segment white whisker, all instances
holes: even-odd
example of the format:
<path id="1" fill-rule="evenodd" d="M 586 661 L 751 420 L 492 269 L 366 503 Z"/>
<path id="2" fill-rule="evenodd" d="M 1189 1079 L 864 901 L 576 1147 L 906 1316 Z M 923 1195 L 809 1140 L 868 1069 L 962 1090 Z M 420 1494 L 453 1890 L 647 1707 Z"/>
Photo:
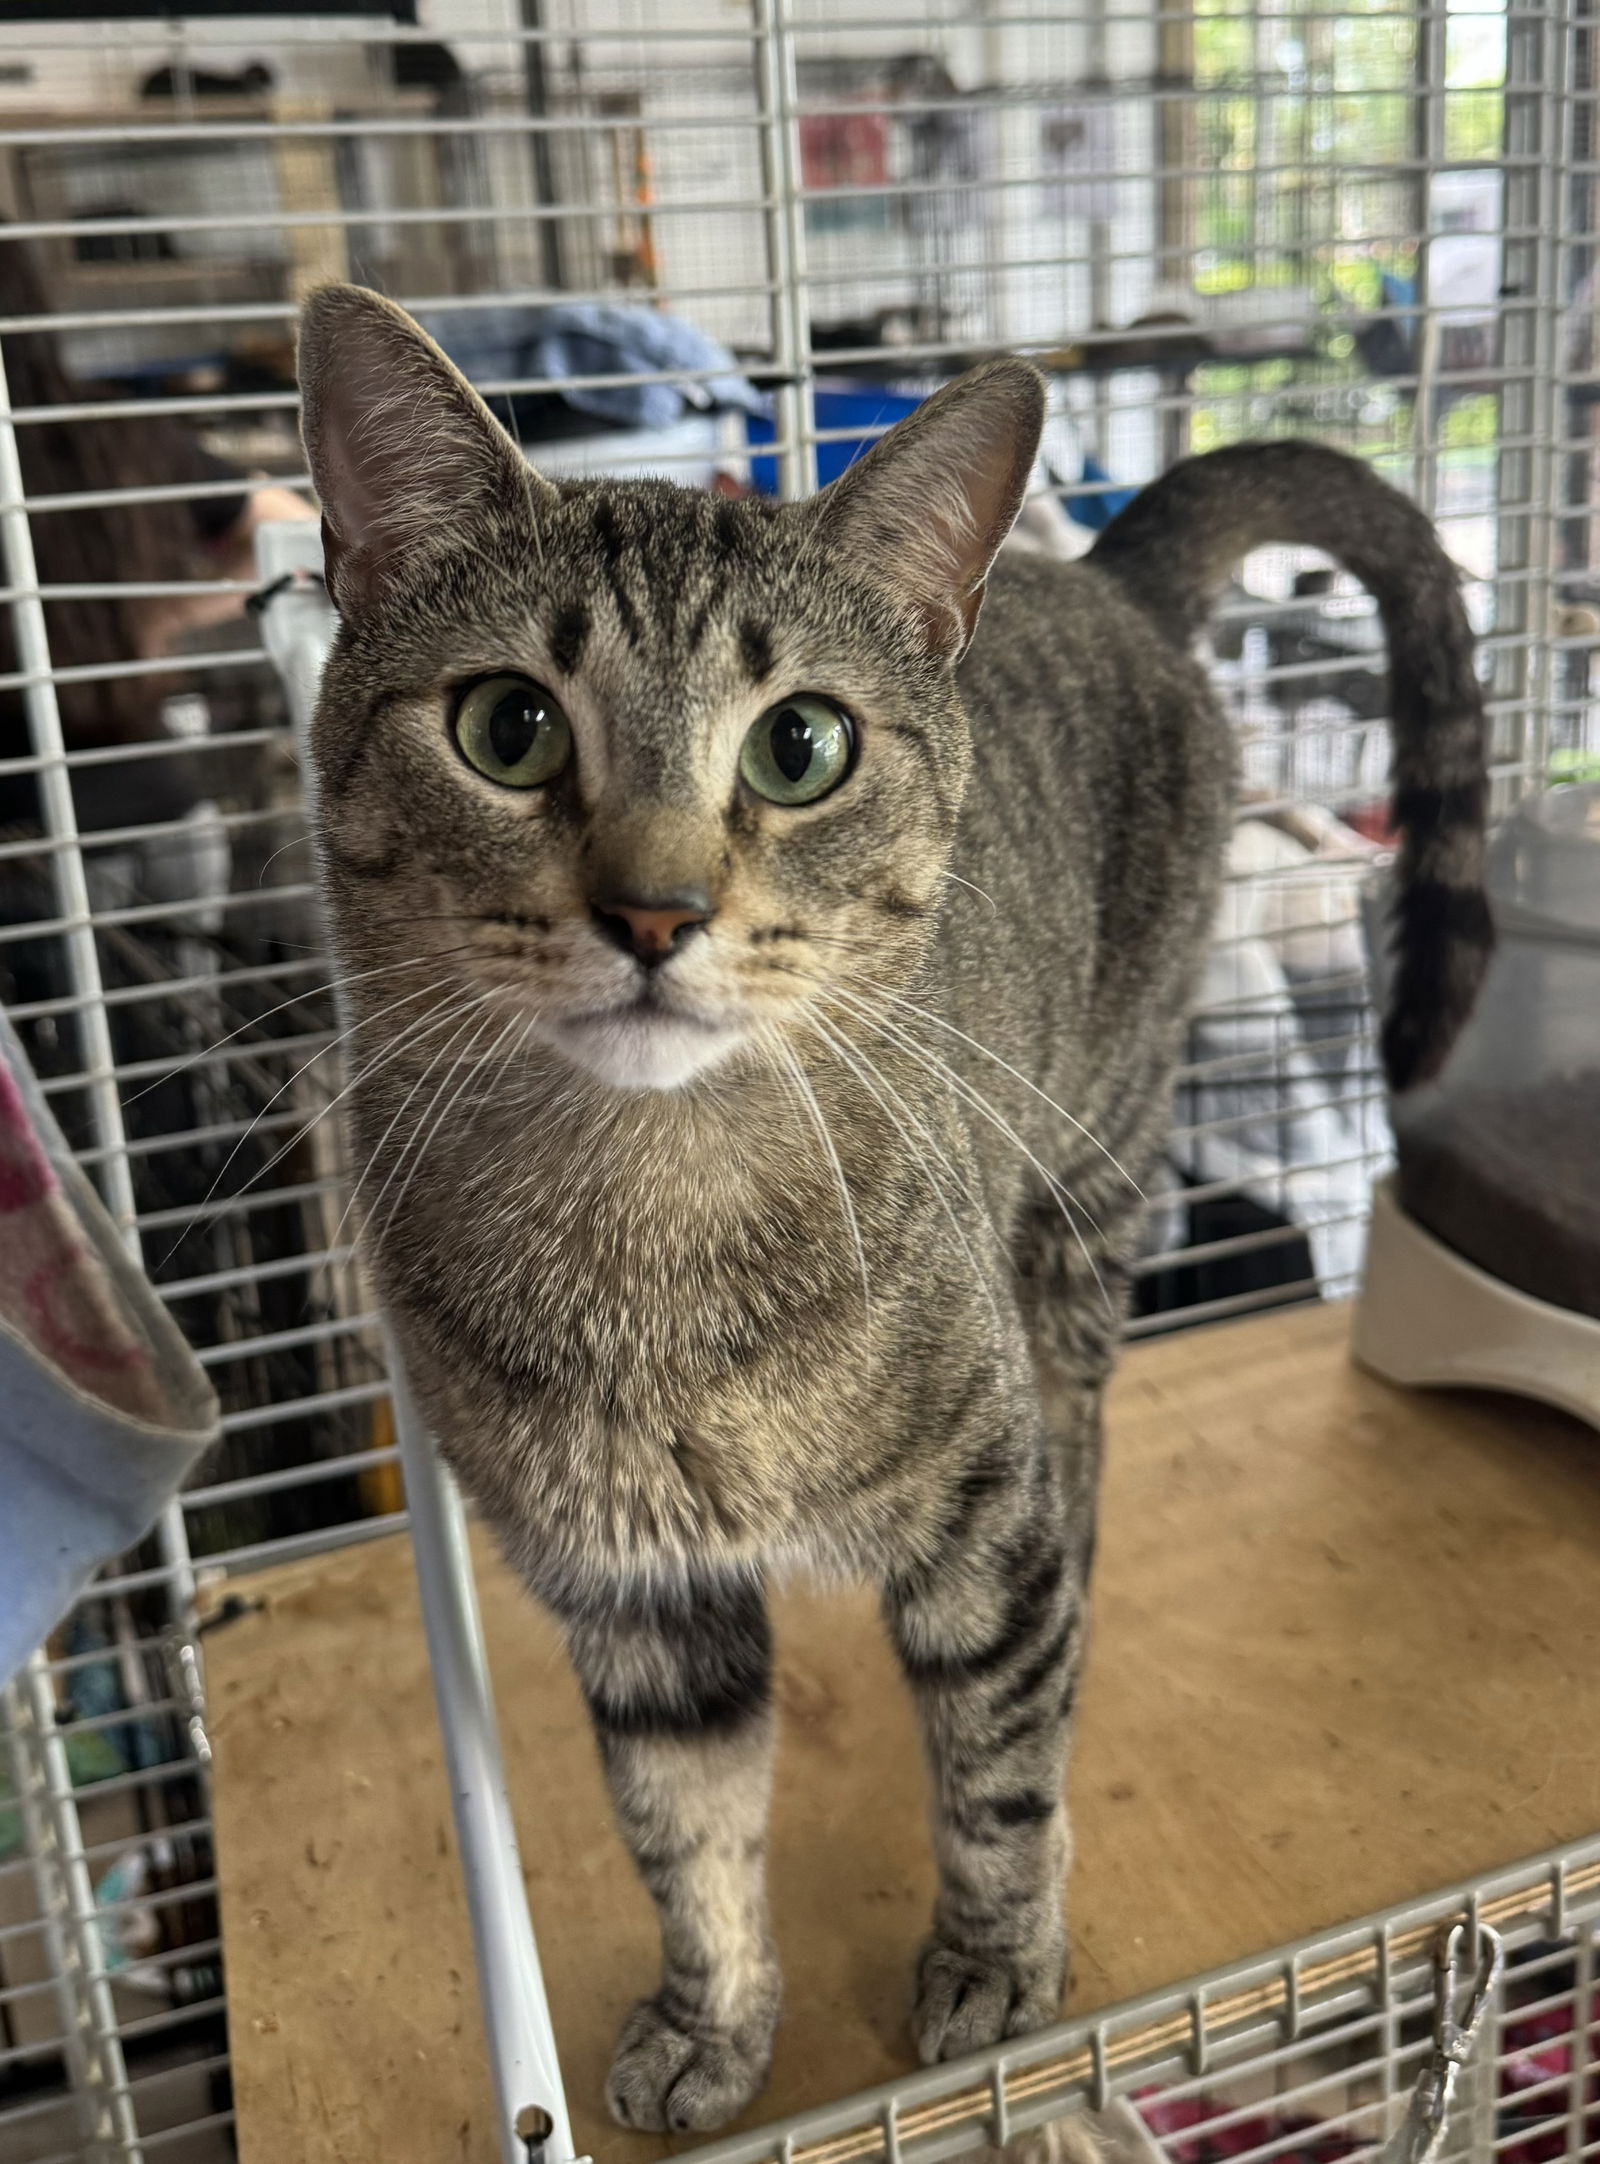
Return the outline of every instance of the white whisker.
<path id="1" fill-rule="evenodd" d="M 962 876 L 946 870 L 939 876 L 966 889 L 984 901 L 994 913 L 999 913 L 998 905 L 986 891 Z"/>
<path id="2" fill-rule="evenodd" d="M 435 1049 L 403 1099 L 396 1117 L 403 1117 L 428 1083 L 460 1044 L 476 1018 L 480 1018 L 472 1039 L 474 1043 L 491 1017 L 482 1014 L 495 998 L 493 991 L 483 991 L 455 1011 L 453 1018 L 457 1025 L 451 1035 Z M 425 1121 L 454 1071 L 453 1065 L 448 1068 L 420 1120 L 403 1142 L 367 1215 L 368 1223 L 376 1223 L 379 1211 L 393 1181 L 401 1172 Z M 371 1169 L 376 1157 L 375 1151 L 362 1177 Z"/>
<path id="3" fill-rule="evenodd" d="M 280 857 L 295 848 L 308 845 L 312 842 L 313 836 L 308 832 L 296 836 L 273 851 L 262 865 L 258 875 L 257 885 L 259 890 L 263 886 L 266 873 Z"/>
<path id="4" fill-rule="evenodd" d="M 453 980 L 440 979 L 420 991 L 407 994 L 371 1016 L 338 1032 L 331 1041 L 299 1066 L 264 1102 L 221 1166 L 201 1202 L 158 1267 L 164 1267 L 189 1233 L 205 1220 L 218 1190 L 235 1160 L 273 1104 L 322 1058 L 353 1036 L 362 1027 L 379 1020 L 396 1009 L 432 991 L 445 989 Z M 243 1193 L 259 1183 L 311 1130 L 352 1085 L 347 1085 L 308 1124 L 296 1132 L 238 1192 Z"/>
<path id="5" fill-rule="evenodd" d="M 898 1027 L 872 1015 L 865 1005 L 834 987 L 828 996 L 845 1002 L 863 1023 L 908 1050 L 951 1087 L 1015 1147 L 1039 1175 L 1057 1203 L 1087 1265 L 1112 1321 L 1117 1320 L 1115 1306 L 1074 1213 L 1081 1212 L 1095 1232 L 1103 1237 L 1102 1229 L 1091 1213 L 1047 1168 L 999 1112 L 955 1071 Z"/>
<path id="6" fill-rule="evenodd" d="M 381 1156 L 396 1127 L 405 1116 L 405 1110 L 418 1091 L 433 1069 L 430 1062 L 421 1078 L 411 1086 L 396 1109 L 390 1116 L 390 1122 L 366 1157 L 366 1162 L 351 1184 L 351 1195 L 340 1212 L 340 1219 L 333 1229 L 333 1237 L 329 1242 L 329 1246 L 337 1246 L 347 1218 L 353 1209 L 368 1175 Z M 464 1008 L 455 1004 L 447 1009 L 451 1019 L 459 1019 L 463 1013 L 472 1013 L 477 1006 L 483 1006 L 491 996 L 486 991 Z M 369 1065 L 345 1087 L 354 1088 L 367 1081 L 377 1069 Z M 397 1046 L 393 1048 L 397 1052 L 402 1048 Z"/>
<path id="7" fill-rule="evenodd" d="M 409 1188 L 432 1143 L 472 1080 L 475 1069 L 493 1061 L 501 1046 L 514 1031 L 523 1026 L 524 1018 L 516 1015 L 509 1017 L 487 1052 L 474 1056 L 474 1048 L 493 1019 L 492 1013 L 482 1021 L 465 1048 L 450 1064 L 440 1091 L 424 1116 L 412 1162 L 391 1208 L 390 1223 L 401 1213 Z M 454 1090 L 440 1104 L 439 1099 L 450 1077 L 459 1066 L 466 1069 Z"/>
<path id="8" fill-rule="evenodd" d="M 1080 1121 L 1006 1060 L 951 1023 L 869 979 L 861 978 L 860 982 L 879 995 L 928 1024 L 939 1028 L 954 1036 L 1017 1080 L 1044 1104 L 1072 1127 L 1099 1152 L 1142 1200 L 1146 1199 L 1138 1183 L 1106 1146 Z"/>
<path id="9" fill-rule="evenodd" d="M 249 1018 L 235 1029 L 173 1066 L 142 1089 L 123 1098 L 124 1104 L 130 1106 L 185 1072 L 194 1065 L 277 1015 L 330 991 L 407 969 L 429 967 L 442 958 L 439 953 L 382 966 L 347 977 L 336 977 L 304 989 L 258 1015 Z M 355 1023 L 315 1056 L 322 1056 L 352 1031 L 368 1025 L 363 1019 Z M 265 1054 L 272 1050 L 272 1039 L 267 1039 L 261 1049 Z"/>
<path id="10" fill-rule="evenodd" d="M 900 1110 L 922 1136 L 927 1157 L 919 1157 L 910 1130 L 898 1114 L 891 1095 L 886 1097 L 873 1083 L 874 1074 L 887 1092 L 892 1088 L 886 1076 L 846 1034 L 813 1011 L 805 1019 L 867 1088 L 909 1147 L 930 1188 L 947 1215 L 999 1332 L 1005 1328 L 991 1286 L 949 1196 L 929 1169 L 930 1162 L 944 1170 L 967 1202 L 983 1216 L 993 1239 L 993 1229 L 978 1199 L 937 1147 L 929 1132 L 901 1100 Z"/>
<path id="11" fill-rule="evenodd" d="M 871 1354 L 871 1304 L 868 1266 L 856 1214 L 840 1160 L 820 1105 L 792 1048 L 781 1038 L 774 1035 L 769 1039 L 796 1084 L 832 1169 L 847 1226 L 855 1248 L 861 1279 L 869 1361 Z"/>

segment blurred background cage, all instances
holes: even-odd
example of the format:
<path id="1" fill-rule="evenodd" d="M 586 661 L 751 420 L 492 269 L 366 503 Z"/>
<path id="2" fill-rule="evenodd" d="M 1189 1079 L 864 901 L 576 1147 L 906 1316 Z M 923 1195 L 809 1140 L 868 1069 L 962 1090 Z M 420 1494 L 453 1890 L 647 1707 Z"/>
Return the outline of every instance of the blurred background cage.
<path id="1" fill-rule="evenodd" d="M 0 988 L 62 1121 L 222 1396 L 224 1447 L 147 1546 L 107 1573 L 5 1697 L 0 1765 L 0 2161 L 49 2164 L 84 2155 L 208 2164 L 233 2152 L 195 1591 L 222 1628 L 254 1565 L 394 1529 L 404 1518 L 376 1315 L 347 1220 L 339 1049 L 284 696 L 247 607 L 254 519 L 307 486 L 296 436 L 291 335 L 299 296 L 329 275 L 369 281 L 420 312 L 551 471 L 666 471 L 700 486 L 804 494 L 940 379 L 997 346 L 1030 352 L 1049 375 L 1052 419 L 1018 545 L 1079 554 L 1128 493 L 1179 455 L 1241 438 L 1303 432 L 1363 454 L 1434 513 L 1467 585 L 1492 696 L 1496 804 L 1553 780 L 1600 777 L 1596 33 L 1588 0 L 1194 0 L 496 0 L 260 18 L 218 6 L 185 25 L 56 4 L 0 11 L 0 500 L 7 627 L 0 658 Z M 1366 597 L 1305 552 L 1266 550 L 1244 566 L 1214 629 L 1215 672 L 1240 726 L 1247 801 L 1139 1276 L 1132 1334 L 1352 1289 L 1370 1186 L 1390 1147 L 1360 958 L 1356 884 L 1385 839 L 1382 644 Z M 1577 1903 L 1528 1968 L 1589 2033 L 1593 1921 Z M 1564 2131 L 1528 2159 L 1595 2149 L 1594 2089 L 1570 2048 L 1543 2088 Z"/>

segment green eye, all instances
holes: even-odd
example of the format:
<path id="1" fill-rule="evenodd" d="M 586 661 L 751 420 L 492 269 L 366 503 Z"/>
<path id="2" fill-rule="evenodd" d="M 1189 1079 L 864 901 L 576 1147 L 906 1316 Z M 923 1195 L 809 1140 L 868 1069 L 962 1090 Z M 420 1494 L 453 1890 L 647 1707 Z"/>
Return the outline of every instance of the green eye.
<path id="1" fill-rule="evenodd" d="M 563 711 L 548 691 L 525 677 L 508 674 L 488 678 L 470 687 L 461 697 L 451 724 L 456 744 L 465 760 L 488 780 L 509 789 L 531 789 L 551 781 L 569 762 L 572 750 L 571 728 Z"/>
<path id="2" fill-rule="evenodd" d="M 817 801 L 840 783 L 849 768 L 855 733 L 847 715 L 829 700 L 817 695 L 800 694 L 767 710 L 749 730 L 740 753 L 740 772 L 747 785 L 763 798 L 778 804 L 796 806 Z"/>

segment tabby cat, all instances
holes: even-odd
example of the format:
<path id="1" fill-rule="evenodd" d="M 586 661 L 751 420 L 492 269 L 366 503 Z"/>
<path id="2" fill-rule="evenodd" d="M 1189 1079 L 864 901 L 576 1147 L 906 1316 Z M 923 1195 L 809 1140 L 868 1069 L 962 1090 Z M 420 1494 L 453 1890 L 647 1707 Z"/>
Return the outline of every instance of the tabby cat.
<path id="1" fill-rule="evenodd" d="M 1456 578 L 1424 516 L 1354 461 L 1296 442 L 1227 450 L 1181 465 L 1135 500 L 1081 565 L 998 552 L 1030 480 L 1045 403 L 1033 368 L 1001 357 L 949 384 L 810 502 L 733 501 L 664 482 L 549 482 L 530 469 L 470 387 L 406 315 L 368 291 L 332 285 L 309 300 L 300 342 L 305 439 L 324 514 L 327 579 L 342 620 L 313 729 L 321 877 L 359 1032 L 354 1101 L 371 1257 L 418 1395 L 447 1458 L 571 1647 L 623 1832 L 660 1913 L 663 1979 L 623 2025 L 607 2089 L 615 2117 L 638 2129 L 711 2129 L 761 2088 L 781 1999 L 763 1883 L 773 1739 L 766 1576 L 796 1564 L 873 1582 L 926 1736 L 940 1892 L 915 1979 L 914 2040 L 930 2063 L 1049 2023 L 1064 1989 L 1064 1757 L 1084 1650 L 1103 1396 L 1140 1224 L 1138 1181 L 1161 1152 L 1182 1020 L 1216 902 L 1230 812 L 1231 732 L 1188 648 L 1232 563 L 1269 537 L 1328 548 L 1376 593 L 1390 637 L 1400 858 L 1398 997 L 1383 1043 L 1396 1088 L 1432 1073 L 1469 1007 L 1490 945 L 1481 879 L 1484 720 Z"/>

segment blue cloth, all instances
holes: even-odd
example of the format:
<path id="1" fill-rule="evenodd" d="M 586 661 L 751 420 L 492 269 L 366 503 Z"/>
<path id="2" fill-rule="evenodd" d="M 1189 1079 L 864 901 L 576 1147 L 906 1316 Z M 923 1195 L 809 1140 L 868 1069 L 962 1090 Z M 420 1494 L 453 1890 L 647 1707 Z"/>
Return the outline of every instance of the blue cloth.
<path id="1" fill-rule="evenodd" d="M 655 309 L 575 303 L 429 312 L 420 318 L 424 327 L 472 382 L 532 381 L 545 383 L 575 410 L 618 425 L 652 429 L 672 426 L 689 410 L 728 408 L 759 414 L 767 401 L 739 372 L 734 355 L 687 320 Z M 571 377 L 672 371 L 711 371 L 703 380 L 685 384 L 651 383 L 606 387 L 569 386 Z"/>
<path id="2" fill-rule="evenodd" d="M 144 1343 L 165 1401 L 166 1417 L 159 1425 L 128 1417 L 89 1395 L 16 1330 L 0 1319 L 0 1683 L 9 1678 L 64 1614 L 98 1565 L 142 1539 L 218 1431 L 218 1406 L 205 1376 L 144 1275 L 136 1268 L 91 1185 L 72 1160 L 9 1020 L 0 1011 L 0 1057 L 17 1083 L 31 1127 L 65 1190 L 87 1244 L 96 1251 L 125 1319 Z"/>

